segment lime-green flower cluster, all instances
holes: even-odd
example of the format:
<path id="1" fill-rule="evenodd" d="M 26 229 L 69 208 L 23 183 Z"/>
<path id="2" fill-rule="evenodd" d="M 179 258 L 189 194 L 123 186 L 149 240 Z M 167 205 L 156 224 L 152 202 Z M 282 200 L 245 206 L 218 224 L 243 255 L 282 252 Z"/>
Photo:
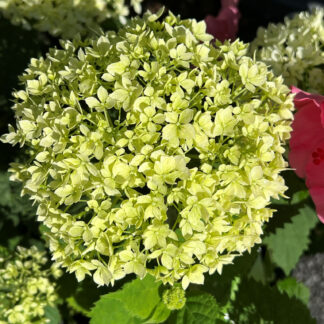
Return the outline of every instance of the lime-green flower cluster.
<path id="1" fill-rule="evenodd" d="M 246 56 L 247 46 L 240 41 L 210 44 L 212 37 L 206 33 L 205 23 L 192 20 L 183 20 L 170 14 L 162 21 L 160 14 L 147 13 L 143 19 L 135 18 L 116 34 L 112 32 L 85 43 L 78 40 L 62 42 L 63 49 L 51 49 L 46 58 L 33 59 L 21 80 L 26 89 L 15 92 L 16 101 L 14 106 L 17 122 L 16 128 L 10 126 L 10 133 L 3 137 L 4 142 L 30 147 L 30 161 L 12 164 L 12 179 L 24 182 L 23 194 L 29 194 L 38 204 L 38 219 L 50 229 L 49 242 L 53 257 L 61 265 L 76 273 L 78 281 L 91 274 L 98 285 L 105 285 L 132 273 L 142 278 L 147 272 L 167 284 L 182 280 L 183 289 L 191 283 L 203 284 L 205 272 L 221 272 L 223 265 L 232 262 L 233 258 L 261 241 L 262 224 L 271 217 L 270 198 L 283 194 L 286 188 L 279 173 L 286 168 L 283 144 L 290 134 L 293 104 L 289 90 L 280 78 L 275 78 L 264 63 L 257 62 Z"/>
<path id="2" fill-rule="evenodd" d="M 60 274 L 57 268 L 53 267 L 50 269 L 43 269 L 47 259 L 44 252 L 40 252 L 35 246 L 29 249 L 18 247 L 16 253 L 12 255 L 2 248 L 0 251 L 0 324 L 14 323 L 16 324 L 47 323 L 45 315 L 45 306 L 54 306 L 57 299 L 54 283 L 49 280 L 50 275 L 59 276 Z"/>
<path id="3" fill-rule="evenodd" d="M 83 35 L 87 35 L 98 29 L 98 25 L 108 18 L 117 18 L 124 24 L 125 18 L 129 13 L 129 7 L 125 4 L 125 0 L 27 0 L 0 0 L 0 9 L 5 17 L 11 20 L 13 24 L 20 25 L 27 29 L 35 28 L 40 31 L 45 31 L 50 33 L 55 36 L 60 36 L 64 38 L 72 38 L 78 33 Z M 130 3 L 137 13 L 141 13 L 141 4 L 142 0 L 131 0 Z"/>
<path id="4" fill-rule="evenodd" d="M 324 9 L 315 9 L 312 13 L 306 12 L 302 12 L 294 16 L 292 19 L 286 18 L 284 24 L 270 24 L 266 29 L 262 27 L 258 30 L 256 39 L 251 43 L 250 52 L 252 56 L 256 51 L 256 57 L 272 67 L 275 75 L 283 75 L 286 85 L 294 85 L 306 91 L 324 93 L 324 71 L 322 67 L 324 63 L 324 23 L 323 19 L 324 15 Z"/>

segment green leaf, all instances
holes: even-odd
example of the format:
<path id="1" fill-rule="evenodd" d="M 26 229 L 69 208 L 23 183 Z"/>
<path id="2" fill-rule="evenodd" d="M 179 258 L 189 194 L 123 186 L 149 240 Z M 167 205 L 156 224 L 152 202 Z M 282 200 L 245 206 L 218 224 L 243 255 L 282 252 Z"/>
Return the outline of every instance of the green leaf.
<path id="1" fill-rule="evenodd" d="M 265 265 L 262 259 L 262 256 L 259 254 L 255 262 L 250 271 L 249 276 L 250 277 L 265 284 L 266 282 L 267 277 L 266 274 Z"/>
<path id="2" fill-rule="evenodd" d="M 19 244 L 23 238 L 22 235 L 16 235 L 12 237 L 10 237 L 7 241 L 7 246 L 9 250 L 14 251 Z"/>
<path id="3" fill-rule="evenodd" d="M 155 323 L 163 323 L 167 320 L 170 315 L 171 312 L 162 301 L 155 307 L 154 312 L 148 321 L 144 322 L 148 324 Z"/>
<path id="4" fill-rule="evenodd" d="M 160 282 L 156 282 L 152 276 L 148 275 L 143 280 L 137 279 L 124 285 L 123 289 L 102 296 L 91 311 L 91 324 L 95 324 L 138 323 L 143 323 L 151 317 L 156 321 L 151 323 L 158 323 L 159 317 L 165 319 L 166 315 L 163 315 L 164 312 L 160 304 L 161 300 L 159 293 Z M 157 314 L 162 311 L 161 315 Z"/>
<path id="5" fill-rule="evenodd" d="M 6 172 L 0 172 L 0 213 L 2 214 L 0 218 L 0 230 L 4 224 L 5 220 L 10 220 L 15 227 L 21 222 L 25 220 L 35 218 L 36 211 L 35 207 L 32 206 L 32 202 L 26 197 L 21 197 L 20 193 L 21 189 L 21 184 L 15 183 L 9 181 L 9 174 Z"/>
<path id="6" fill-rule="evenodd" d="M 235 300 L 233 302 L 232 306 L 229 310 L 229 315 L 230 319 L 239 324 L 261 323 L 286 324 L 284 323 L 303 324 L 315 324 L 316 322 L 311 316 L 307 307 L 301 301 L 294 297 L 290 298 L 287 294 L 283 294 L 275 287 L 266 286 L 251 279 L 242 279 L 237 291 Z"/>
<path id="7" fill-rule="evenodd" d="M 77 312 L 82 314 L 87 317 L 90 317 L 90 312 L 79 304 L 77 300 L 76 300 L 74 296 L 72 296 L 66 299 L 66 300 L 68 304 L 71 308 Z"/>
<path id="8" fill-rule="evenodd" d="M 309 288 L 304 285 L 303 283 L 299 282 L 294 278 L 290 277 L 289 277 L 277 282 L 277 286 L 280 292 L 286 292 L 289 297 L 293 297 L 293 296 L 300 300 L 306 305 L 308 305 L 309 301 L 310 293 Z"/>
<path id="9" fill-rule="evenodd" d="M 317 216 L 314 210 L 308 206 L 299 209 L 299 213 L 291 219 L 292 223 L 286 223 L 283 228 L 277 229 L 275 233 L 271 234 L 263 240 L 264 242 L 271 252 L 271 256 L 274 263 L 283 269 L 286 275 L 288 275 L 297 263 L 300 257 L 307 248 L 309 243 L 309 236 L 311 229 L 313 229 L 318 222 Z"/>
<path id="10" fill-rule="evenodd" d="M 45 309 L 45 316 L 49 321 L 46 323 L 51 324 L 60 324 L 62 319 L 59 311 L 56 307 L 46 306 Z"/>
<path id="11" fill-rule="evenodd" d="M 11 190 L 9 180 L 9 176 L 7 173 L 1 172 L 0 175 L 0 205 L 5 206 L 10 206 L 11 208 Z"/>
<path id="12" fill-rule="evenodd" d="M 129 323 L 132 324 L 140 324 L 144 321 L 131 314 L 126 307 L 126 303 L 112 297 L 111 297 L 100 300 L 96 305 L 92 313 L 93 314 L 90 321 L 91 324 Z"/>
<path id="13" fill-rule="evenodd" d="M 309 190 L 301 190 L 296 192 L 295 192 L 292 197 L 291 202 L 290 202 L 292 205 L 302 203 L 304 201 L 308 198 L 309 198 Z"/>
<path id="14" fill-rule="evenodd" d="M 203 293 L 198 295 L 189 297 L 187 298 L 186 305 L 182 309 L 178 311 L 173 313 L 166 323 L 171 324 L 195 324 L 199 323 L 208 324 L 222 323 L 224 320 L 224 315 L 221 308 L 217 303 L 214 297 L 207 293 Z"/>

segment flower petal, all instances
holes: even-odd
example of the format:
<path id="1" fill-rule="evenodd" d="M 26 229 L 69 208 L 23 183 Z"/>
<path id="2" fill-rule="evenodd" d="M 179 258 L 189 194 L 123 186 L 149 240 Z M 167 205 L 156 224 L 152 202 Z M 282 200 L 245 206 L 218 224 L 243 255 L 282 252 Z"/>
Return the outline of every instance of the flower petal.
<path id="1" fill-rule="evenodd" d="M 319 187 L 315 188 L 312 188 L 309 190 L 314 203 L 316 207 L 316 209 L 317 215 L 322 223 L 324 223 L 324 187 Z"/>
<path id="2" fill-rule="evenodd" d="M 213 35 L 215 39 L 217 39 L 223 42 L 228 39 L 234 40 L 238 31 L 238 27 L 240 15 L 238 8 L 236 6 L 239 0 L 222 0 L 222 7 L 219 13 L 216 17 L 209 15 L 205 17 L 205 21 L 207 26 L 207 33 Z"/>
<path id="3" fill-rule="evenodd" d="M 289 161 L 291 166 L 296 169 L 297 175 L 301 177 L 305 177 L 305 172 L 306 166 L 310 157 L 314 150 L 316 145 L 322 141 L 324 141 L 324 130 L 320 122 L 320 113 L 316 105 L 310 101 L 304 105 L 304 108 L 300 110 L 295 114 L 295 118 L 292 124 L 293 131 L 291 132 Z"/>
<path id="4" fill-rule="evenodd" d="M 324 187 L 324 139 L 318 146 L 317 144 L 311 154 L 306 167 L 306 184 L 309 189 L 313 188 L 314 187 Z"/>
<path id="5" fill-rule="evenodd" d="M 294 103 L 297 110 L 299 110 L 306 107 L 310 104 L 312 104 L 319 108 L 320 110 L 321 123 L 324 128 L 324 96 L 317 94 L 313 94 L 305 92 L 293 86 L 291 88 L 292 93 L 296 93 L 296 95 L 294 99 Z"/>

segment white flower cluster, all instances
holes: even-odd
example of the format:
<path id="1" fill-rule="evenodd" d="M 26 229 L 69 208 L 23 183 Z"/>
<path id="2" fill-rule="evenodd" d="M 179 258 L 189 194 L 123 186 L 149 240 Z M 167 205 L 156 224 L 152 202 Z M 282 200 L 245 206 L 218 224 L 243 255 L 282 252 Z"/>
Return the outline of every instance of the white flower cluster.
<path id="1" fill-rule="evenodd" d="M 323 68 L 324 60 L 324 19 L 324 9 L 317 9 L 310 13 L 305 11 L 295 15 L 292 19 L 286 17 L 284 23 L 275 24 L 271 24 L 266 28 L 259 28 L 256 39 L 252 43 L 250 49 L 251 56 L 256 52 L 256 58 L 271 66 L 275 74 L 283 76 L 286 84 L 289 86 L 294 85 L 306 91 L 320 93 L 324 93 L 324 72 Z"/>
<path id="2" fill-rule="evenodd" d="M 45 316 L 45 306 L 54 306 L 58 298 L 55 292 L 55 284 L 49 278 L 51 274 L 56 277 L 60 275 L 60 271 L 56 268 L 46 269 L 45 266 L 47 259 L 45 253 L 41 252 L 35 247 L 28 249 L 22 247 L 18 247 L 16 252 L 13 256 L 7 251 L 2 248 L 0 250 L 0 324 L 30 324 L 35 323 L 44 324 L 48 322 Z"/>
<path id="3" fill-rule="evenodd" d="M 10 126 L 10 133 L 3 137 L 3 141 L 28 146 L 30 153 L 29 161 L 11 164 L 12 179 L 23 182 L 23 191 L 38 203 L 38 219 L 49 228 L 49 241 L 54 260 L 81 279 L 90 274 L 98 285 L 111 284 L 128 274 L 134 273 L 140 277 L 149 273 L 166 283 L 181 281 L 184 289 L 191 283 L 203 284 L 205 272 L 221 272 L 224 264 L 232 263 L 233 258 L 261 242 L 262 226 L 272 215 L 273 210 L 267 207 L 271 198 L 283 194 L 286 188 L 279 173 L 286 168 L 283 145 L 290 135 L 293 104 L 289 89 L 267 69 L 266 65 L 245 56 L 247 46 L 240 41 L 212 44 L 204 23 L 193 20 L 181 20 L 170 13 L 164 20 L 157 15 L 147 13 L 143 19 L 135 18 L 117 33 L 110 32 L 98 38 L 82 42 L 78 39 L 62 42 L 63 49 L 51 49 L 46 58 L 33 59 L 21 79 L 24 89 L 15 93 L 16 128 Z"/>
<path id="4" fill-rule="evenodd" d="M 60 36 L 67 39 L 73 38 L 78 32 L 82 35 L 87 35 L 98 29 L 99 24 L 108 18 L 117 18 L 123 23 L 125 23 L 125 17 L 129 15 L 129 7 L 125 4 L 125 0 L 26 0 L 0 0 L 0 10 L 6 18 L 10 19 L 13 24 L 20 25 L 27 29 L 35 28 L 40 31 L 45 31 L 55 36 Z M 141 13 L 141 4 L 142 0 L 130 0 L 131 5 L 137 13 Z"/>

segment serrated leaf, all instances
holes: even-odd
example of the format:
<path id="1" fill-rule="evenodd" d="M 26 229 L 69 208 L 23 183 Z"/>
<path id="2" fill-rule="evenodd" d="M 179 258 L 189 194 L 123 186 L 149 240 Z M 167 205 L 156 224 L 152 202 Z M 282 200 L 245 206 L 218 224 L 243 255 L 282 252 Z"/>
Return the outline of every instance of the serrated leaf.
<path id="1" fill-rule="evenodd" d="M 266 286 L 251 279 L 243 279 L 239 285 L 235 300 L 233 302 L 232 306 L 229 310 L 229 318 L 236 323 L 242 324 L 259 323 L 271 323 L 275 324 L 279 323 L 288 324 L 292 323 L 297 324 L 315 324 L 316 322 L 311 316 L 307 307 L 299 300 L 294 297 L 290 298 L 287 294 L 283 294 L 275 287 Z"/>
<path id="2" fill-rule="evenodd" d="M 309 288 L 304 285 L 303 283 L 299 282 L 294 278 L 290 277 L 289 277 L 277 282 L 277 286 L 280 292 L 285 292 L 290 297 L 295 297 L 300 300 L 306 305 L 308 305 L 310 294 Z"/>
<path id="3" fill-rule="evenodd" d="M 303 253 L 307 249 L 309 242 L 309 236 L 311 229 L 313 229 L 318 222 L 318 219 L 314 210 L 308 206 L 299 209 L 299 213 L 291 219 L 292 223 L 286 223 L 283 228 L 277 229 L 275 233 L 271 234 L 264 239 L 264 243 L 270 250 L 272 259 L 276 265 L 282 268 L 287 276 L 295 266 Z"/>
<path id="4" fill-rule="evenodd" d="M 158 291 L 161 283 L 156 282 L 152 276 L 148 275 L 143 280 L 137 279 L 124 285 L 124 287 L 116 292 L 110 293 L 102 296 L 91 311 L 91 324 L 105 324 L 128 323 L 143 323 L 149 319 L 152 315 L 161 301 Z"/>
<path id="5" fill-rule="evenodd" d="M 211 324 L 220 323 L 223 319 L 223 315 L 220 307 L 213 296 L 207 293 L 203 293 L 198 295 L 188 297 L 185 305 L 182 309 L 175 313 L 170 317 L 166 323 L 171 324 L 198 324 L 196 323 Z"/>

